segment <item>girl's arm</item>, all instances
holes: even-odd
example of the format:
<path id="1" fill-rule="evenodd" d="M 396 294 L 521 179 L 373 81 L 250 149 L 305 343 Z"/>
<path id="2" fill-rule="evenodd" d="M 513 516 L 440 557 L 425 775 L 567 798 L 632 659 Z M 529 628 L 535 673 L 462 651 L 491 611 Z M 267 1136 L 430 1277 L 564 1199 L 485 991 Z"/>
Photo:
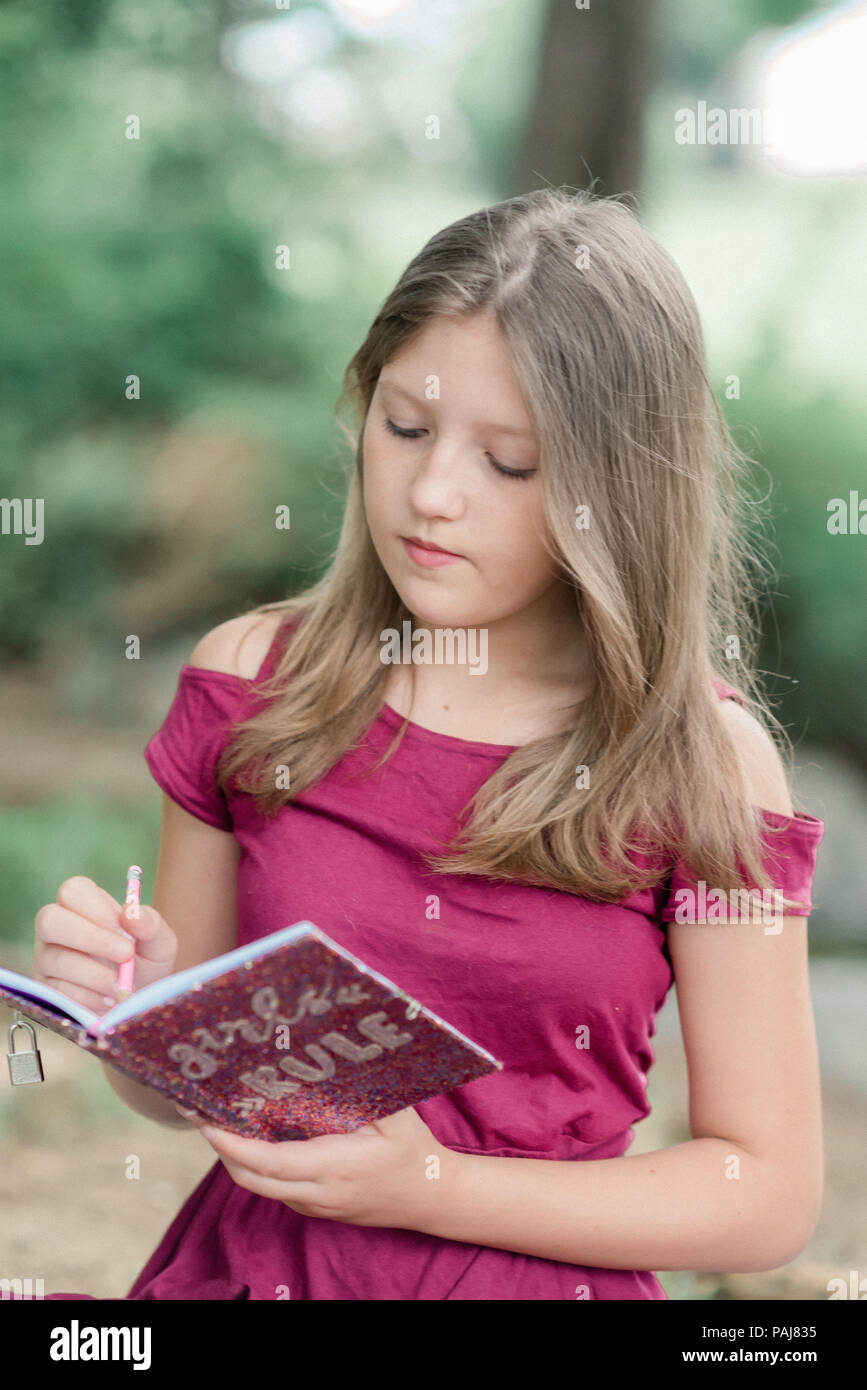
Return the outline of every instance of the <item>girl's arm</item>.
<path id="1" fill-rule="evenodd" d="M 212 827 L 187 812 L 163 793 L 159 855 L 152 904 L 178 936 L 179 948 L 174 973 L 236 948 L 238 940 L 237 879 L 240 847 L 232 833 Z M 190 656 L 190 665 L 252 678 L 258 673 L 283 614 L 279 612 L 265 615 L 245 614 L 217 626 L 201 639 Z M 135 1111 L 158 1122 L 189 1129 L 189 1122 L 178 1114 L 174 1103 L 149 1087 L 135 1081 L 107 1064 L 103 1064 L 107 1079 L 118 1096 Z"/>
<path id="2" fill-rule="evenodd" d="M 806 920 L 786 917 L 779 932 L 766 935 L 760 925 L 668 924 L 668 936 L 689 1073 L 690 1141 L 652 1153 L 591 1161 L 556 1161 L 464 1155 L 446 1149 L 441 1157 L 441 1175 L 423 1230 L 438 1236 L 591 1267 L 748 1272 L 775 1268 L 794 1259 L 810 1239 L 821 1209 L 823 1172 L 820 1076 L 808 977 Z M 742 753 L 754 802 L 786 816 L 793 813 L 776 748 L 752 718 L 730 700 L 720 706 Z"/>

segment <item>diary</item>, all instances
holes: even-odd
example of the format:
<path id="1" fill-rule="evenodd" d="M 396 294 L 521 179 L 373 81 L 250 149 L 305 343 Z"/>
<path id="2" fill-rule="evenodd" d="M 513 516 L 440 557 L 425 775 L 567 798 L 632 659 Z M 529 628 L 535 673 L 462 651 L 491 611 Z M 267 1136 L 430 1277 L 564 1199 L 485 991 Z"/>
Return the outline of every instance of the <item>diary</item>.
<path id="1" fill-rule="evenodd" d="M 348 1131 L 503 1068 L 501 1062 L 308 922 L 301 922 L 144 987 L 99 1016 L 52 987 L 0 967 L 0 1000 L 26 1019 L 40 1024 L 224 1129 L 274 1142 Z"/>

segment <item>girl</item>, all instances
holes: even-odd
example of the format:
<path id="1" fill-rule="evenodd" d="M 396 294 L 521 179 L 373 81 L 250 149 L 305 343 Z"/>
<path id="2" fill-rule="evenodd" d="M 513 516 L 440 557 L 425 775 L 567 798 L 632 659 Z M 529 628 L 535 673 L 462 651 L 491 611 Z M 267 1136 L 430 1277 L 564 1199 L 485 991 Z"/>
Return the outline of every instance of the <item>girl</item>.
<path id="1" fill-rule="evenodd" d="M 307 918 L 502 1060 L 505 1069 L 349 1134 L 273 1145 L 200 1126 L 217 1159 L 125 1296 L 130 1299 L 470 1300 L 665 1299 L 654 1270 L 764 1271 L 792 1260 L 809 1240 L 821 1205 L 822 1145 L 817 1052 L 808 986 L 806 917 L 822 822 L 793 810 L 785 776 L 752 675 L 748 562 L 737 530 L 735 474 L 742 461 L 709 388 L 697 308 L 676 266 L 618 200 L 548 188 L 483 209 L 439 231 L 405 270 L 349 366 L 343 386 L 362 423 L 342 533 L 329 573 L 302 595 L 236 618 L 207 633 L 182 669 L 170 713 L 144 754 L 165 799 L 154 905 L 135 919 L 136 987 Z M 70 878 L 35 919 L 38 976 L 101 1011 L 123 954 L 121 905 L 90 880 Z M 688 1061 L 691 1140 L 629 1158 L 634 1124 L 646 1116 L 654 1021 L 674 978 Z M 166 1124 L 187 1124 L 167 1100 L 106 1068 L 111 1086 L 136 1110 Z"/>

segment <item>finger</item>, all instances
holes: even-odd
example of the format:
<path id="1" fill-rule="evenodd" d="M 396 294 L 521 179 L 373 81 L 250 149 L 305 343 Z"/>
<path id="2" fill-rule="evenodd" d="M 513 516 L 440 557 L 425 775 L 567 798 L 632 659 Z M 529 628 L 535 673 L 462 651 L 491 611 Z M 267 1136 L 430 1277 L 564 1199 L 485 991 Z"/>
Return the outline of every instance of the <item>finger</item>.
<path id="1" fill-rule="evenodd" d="M 135 950 L 140 958 L 149 962 L 162 964 L 173 961 L 177 947 L 176 938 L 160 914 L 153 907 L 143 904 L 130 905 L 134 916 L 123 915 L 124 929 L 134 935 L 136 941 Z"/>
<path id="2" fill-rule="evenodd" d="M 127 909 L 93 881 L 80 875 L 64 881 L 57 893 L 57 904 L 109 930 L 125 930 L 136 942 L 136 954 L 148 962 L 162 965 L 173 962 L 176 950 L 176 939 L 159 913 L 148 905 L 130 904 Z"/>
<path id="3" fill-rule="evenodd" d="M 427 1127 L 424 1122 L 413 1107 L 408 1107 L 372 1121 L 352 1133 L 362 1133 L 366 1131 L 374 1131 L 384 1135 L 396 1134 L 410 1127 Z"/>
<path id="4" fill-rule="evenodd" d="M 315 1156 L 309 1151 L 314 1141 L 306 1140 L 271 1142 L 237 1134 L 210 1125 L 205 1136 L 223 1156 L 246 1167 L 262 1176 L 292 1182 L 312 1182 L 322 1176 L 321 1152 Z"/>
<path id="5" fill-rule="evenodd" d="M 86 988 L 55 977 L 45 976 L 44 982 L 74 1001 L 80 1004 L 101 1016 L 118 1002 L 116 998 L 107 999 L 101 994 Z"/>
<path id="6" fill-rule="evenodd" d="M 104 889 L 89 878 L 82 876 L 73 876 L 63 882 L 58 889 L 56 900 L 58 904 L 98 924 L 110 929 L 117 929 L 123 906 Z"/>
<path id="7" fill-rule="evenodd" d="M 321 1196 L 315 1184 L 310 1182 L 293 1182 L 266 1176 L 221 1154 L 221 1161 L 234 1182 L 249 1192 L 281 1202 L 304 1214 L 314 1214 L 308 1210 Z"/>
<path id="8" fill-rule="evenodd" d="M 43 951 L 42 972 L 47 981 L 48 977 L 84 987 L 102 996 L 112 996 L 114 1002 L 118 1002 L 115 993 L 117 985 L 117 967 L 110 964 L 105 964 L 94 958 L 80 952 L 59 946 L 50 946 Z"/>
<path id="9" fill-rule="evenodd" d="M 66 946 L 104 960 L 107 964 L 111 961 L 119 962 L 128 958 L 135 947 L 135 938 L 116 924 L 112 929 L 100 925 L 54 902 L 41 908 L 36 915 L 36 928 L 44 948 L 53 945 Z"/>

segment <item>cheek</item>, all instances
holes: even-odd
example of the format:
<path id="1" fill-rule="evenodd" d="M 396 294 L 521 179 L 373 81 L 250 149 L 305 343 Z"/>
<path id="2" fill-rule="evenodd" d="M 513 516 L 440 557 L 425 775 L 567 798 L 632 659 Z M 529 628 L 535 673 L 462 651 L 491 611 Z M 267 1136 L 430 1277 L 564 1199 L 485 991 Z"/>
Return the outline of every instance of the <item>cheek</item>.
<path id="1" fill-rule="evenodd" d="M 371 530 L 381 524 L 383 518 L 387 516 L 389 511 L 389 498 L 392 490 L 387 486 L 388 470 L 383 459 L 381 450 L 377 448 L 373 441 L 368 442 L 366 431 L 363 446 L 363 495 L 365 511 Z"/>
<path id="2" fill-rule="evenodd" d="M 546 520 L 540 491 L 533 484 L 508 483 L 509 493 L 500 493 L 502 505 L 496 521 L 499 531 L 500 543 L 497 548 L 513 569 L 516 577 L 520 574 L 528 580 L 543 579 L 551 573 L 553 562 L 545 546 Z"/>

